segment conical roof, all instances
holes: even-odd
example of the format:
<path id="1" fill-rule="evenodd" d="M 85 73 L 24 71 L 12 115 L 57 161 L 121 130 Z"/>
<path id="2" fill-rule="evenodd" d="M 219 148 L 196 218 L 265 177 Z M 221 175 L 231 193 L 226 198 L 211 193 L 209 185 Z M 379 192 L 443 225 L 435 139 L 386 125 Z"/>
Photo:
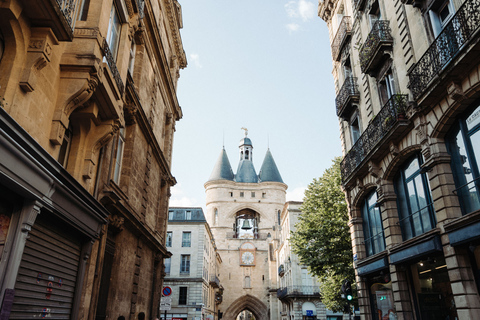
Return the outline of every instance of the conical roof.
<path id="1" fill-rule="evenodd" d="M 219 180 L 228 180 L 233 181 L 234 179 L 234 175 L 228 157 L 224 148 L 222 148 L 222 150 L 219 156 L 212 172 L 208 181 Z"/>
<path id="2" fill-rule="evenodd" d="M 253 183 L 257 183 L 258 181 L 258 177 L 254 168 L 253 162 L 249 160 L 241 160 L 239 163 L 235 177 L 235 181 L 238 182 Z"/>
<path id="3" fill-rule="evenodd" d="M 283 180 L 277 167 L 272 155 L 270 151 L 270 149 L 268 149 L 265 156 L 264 160 L 259 173 L 259 178 L 261 182 L 270 181 L 275 182 L 279 182 L 283 183 Z"/>

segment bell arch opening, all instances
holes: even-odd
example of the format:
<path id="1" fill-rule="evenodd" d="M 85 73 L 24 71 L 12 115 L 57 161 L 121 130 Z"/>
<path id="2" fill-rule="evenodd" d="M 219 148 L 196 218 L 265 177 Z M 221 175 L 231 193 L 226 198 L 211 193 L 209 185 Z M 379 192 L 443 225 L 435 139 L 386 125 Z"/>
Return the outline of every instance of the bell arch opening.
<path id="1" fill-rule="evenodd" d="M 258 239 L 259 237 L 258 226 L 260 218 L 259 214 L 253 210 L 249 209 L 244 209 L 239 211 L 235 215 L 235 219 L 234 228 L 235 238 L 242 239 Z"/>
<path id="2" fill-rule="evenodd" d="M 268 307 L 260 300 L 258 298 L 251 295 L 247 294 L 236 299 L 228 308 L 225 312 L 223 316 L 224 320 L 268 320 Z"/>

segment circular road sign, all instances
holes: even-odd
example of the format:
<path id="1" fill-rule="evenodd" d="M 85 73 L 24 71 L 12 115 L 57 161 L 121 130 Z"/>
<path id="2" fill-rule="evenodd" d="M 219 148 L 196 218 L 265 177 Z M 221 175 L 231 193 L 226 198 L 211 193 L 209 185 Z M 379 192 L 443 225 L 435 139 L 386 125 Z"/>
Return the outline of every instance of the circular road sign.
<path id="1" fill-rule="evenodd" d="M 172 290 L 171 287 L 167 286 L 165 286 L 162 291 L 162 295 L 166 297 L 170 296 L 172 294 Z"/>

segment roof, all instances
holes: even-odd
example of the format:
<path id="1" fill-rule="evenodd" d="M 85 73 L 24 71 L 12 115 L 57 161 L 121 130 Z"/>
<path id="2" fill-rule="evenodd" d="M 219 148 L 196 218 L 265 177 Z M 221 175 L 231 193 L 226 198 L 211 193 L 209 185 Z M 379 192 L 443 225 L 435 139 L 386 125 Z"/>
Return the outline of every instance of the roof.
<path id="1" fill-rule="evenodd" d="M 247 137 L 245 137 L 241 139 L 239 143 L 239 146 L 248 145 L 253 147 L 251 140 Z"/>
<path id="2" fill-rule="evenodd" d="M 241 160 L 239 163 L 235 177 L 235 181 L 238 182 L 253 183 L 257 183 L 258 181 L 258 177 L 254 168 L 253 162 L 250 160 Z"/>
<path id="3" fill-rule="evenodd" d="M 271 181 L 274 182 L 279 182 L 283 183 L 283 180 L 277 167 L 272 155 L 270 151 L 270 149 L 268 149 L 265 156 L 264 160 L 259 173 L 259 178 L 261 182 Z"/>
<path id="4" fill-rule="evenodd" d="M 170 206 L 169 211 L 168 221 L 172 222 L 175 221 L 181 221 L 202 222 L 206 222 L 205 215 L 204 217 L 203 209 L 200 207 L 171 207 Z"/>
<path id="5" fill-rule="evenodd" d="M 212 172 L 208 180 L 208 181 L 219 180 L 228 180 L 233 181 L 234 179 L 234 174 L 229 161 L 228 157 L 224 148 L 222 148 L 222 150 L 219 156 Z"/>

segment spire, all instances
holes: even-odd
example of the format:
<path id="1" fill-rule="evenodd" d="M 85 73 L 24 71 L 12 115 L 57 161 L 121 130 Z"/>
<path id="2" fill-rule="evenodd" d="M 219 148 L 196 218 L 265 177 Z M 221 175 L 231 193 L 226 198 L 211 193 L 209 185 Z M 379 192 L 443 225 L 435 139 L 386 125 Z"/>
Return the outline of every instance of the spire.
<path id="1" fill-rule="evenodd" d="M 208 181 L 219 180 L 228 180 L 233 181 L 234 179 L 234 175 L 228 157 L 224 148 L 222 148 L 222 150 L 219 156 L 212 172 Z"/>
<path id="2" fill-rule="evenodd" d="M 259 173 L 259 178 L 261 182 L 270 181 L 275 182 L 279 182 L 283 183 L 283 180 L 273 158 L 272 154 L 271 153 L 269 148 L 267 151 L 263 162 Z"/>
<path id="3" fill-rule="evenodd" d="M 245 131 L 245 137 L 241 139 L 239 144 L 240 154 L 240 160 L 235 177 L 235 181 L 238 182 L 254 183 L 258 182 L 258 178 L 252 162 L 253 154 L 253 146 L 251 140 L 247 136 L 249 131 L 245 128 L 241 128 Z"/>

